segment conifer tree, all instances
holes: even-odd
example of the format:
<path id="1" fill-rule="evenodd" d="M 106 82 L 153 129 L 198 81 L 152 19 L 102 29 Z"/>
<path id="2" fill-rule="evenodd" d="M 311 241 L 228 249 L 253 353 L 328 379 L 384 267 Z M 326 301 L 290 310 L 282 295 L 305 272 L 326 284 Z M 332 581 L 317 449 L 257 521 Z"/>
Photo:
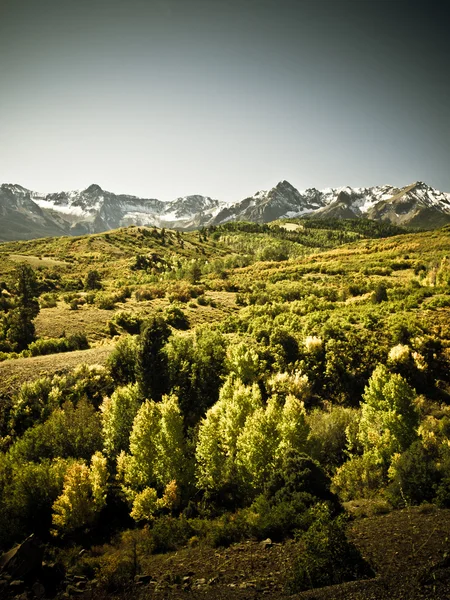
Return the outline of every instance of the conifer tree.
<path id="1" fill-rule="evenodd" d="M 169 327 L 162 317 L 153 317 L 142 330 L 138 340 L 136 356 L 136 379 L 138 383 L 140 392 L 144 398 L 148 398 L 157 401 L 161 400 L 163 394 L 167 392 L 169 383 L 168 378 L 168 363 L 166 354 L 163 351 L 165 345 L 170 336 L 171 332 Z"/>

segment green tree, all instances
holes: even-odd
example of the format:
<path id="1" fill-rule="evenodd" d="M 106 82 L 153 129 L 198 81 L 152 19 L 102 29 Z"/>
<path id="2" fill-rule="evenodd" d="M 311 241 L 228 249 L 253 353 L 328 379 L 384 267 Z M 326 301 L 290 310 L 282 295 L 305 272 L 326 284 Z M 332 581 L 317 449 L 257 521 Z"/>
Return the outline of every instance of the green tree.
<path id="1" fill-rule="evenodd" d="M 218 402 L 209 410 L 200 425 L 196 450 L 197 468 L 196 476 L 200 488 L 216 492 L 228 484 L 238 482 L 236 457 L 238 438 L 249 416 L 254 413 L 256 409 L 262 408 L 262 400 L 260 391 L 257 385 L 245 386 L 240 380 L 230 376 L 225 382 L 220 392 Z"/>
<path id="2" fill-rule="evenodd" d="M 227 353 L 227 361 L 230 371 L 236 374 L 239 379 L 246 384 L 249 384 L 256 380 L 261 373 L 263 364 L 256 349 L 254 348 L 247 342 L 242 341 L 236 344 L 230 344 Z"/>
<path id="3" fill-rule="evenodd" d="M 140 407 L 134 420 L 130 438 L 130 454 L 119 454 L 117 470 L 125 493 L 132 503 L 138 494 L 147 488 L 154 488 L 162 490 L 172 481 L 176 481 L 180 485 L 189 484 L 190 470 L 183 430 L 183 420 L 176 396 L 172 395 L 164 395 L 161 402 L 145 401 Z"/>
<path id="4" fill-rule="evenodd" d="M 142 396 L 157 401 L 161 400 L 163 394 L 167 392 L 169 383 L 168 376 L 168 365 L 167 356 L 163 351 L 171 333 L 170 329 L 166 322 L 160 317 L 153 317 L 143 329 L 138 339 L 136 357 L 136 378 Z"/>
<path id="5" fill-rule="evenodd" d="M 173 336 L 169 341 L 165 349 L 167 356 L 171 389 L 178 395 L 181 409 L 187 427 L 194 426 L 212 405 L 218 400 L 219 392 L 225 368 L 225 340 L 220 333 L 205 327 L 198 327 L 194 334 L 182 336 Z"/>
<path id="6" fill-rule="evenodd" d="M 416 396 L 415 392 L 400 375 L 390 373 L 385 366 L 379 365 L 373 373 L 365 390 L 363 397 L 364 402 L 361 408 L 362 413 L 359 428 L 358 438 L 362 445 L 365 452 L 370 451 L 376 451 L 382 461 L 387 465 L 394 453 L 405 451 L 417 437 L 418 415 L 414 402 Z"/>
<path id="7" fill-rule="evenodd" d="M 17 266 L 14 272 L 14 287 L 16 302 L 16 306 L 11 310 L 7 314 L 3 320 L 3 336 L 11 346 L 11 349 L 19 351 L 24 349 L 36 339 L 35 332 L 34 319 L 38 314 L 40 309 L 38 299 L 38 284 L 34 270 L 28 264 L 22 264 Z"/>
<path id="8" fill-rule="evenodd" d="M 122 386 L 136 382 L 136 367 L 137 345 L 135 336 L 126 336 L 119 339 L 114 349 L 109 356 L 107 360 L 107 366 L 115 383 Z"/>
<path id="9" fill-rule="evenodd" d="M 101 277 L 100 273 L 96 270 L 89 270 L 89 271 L 86 277 L 85 284 L 85 289 L 88 290 L 94 290 L 101 289 L 102 287 L 101 281 Z"/>
<path id="10" fill-rule="evenodd" d="M 272 397 L 268 402 L 266 407 L 258 407 L 253 413 L 248 416 L 242 429 L 239 433 L 236 444 L 237 448 L 237 463 L 241 472 L 240 475 L 242 482 L 246 482 L 252 490 L 262 490 L 264 484 L 276 468 L 276 455 L 280 442 L 280 433 L 278 427 L 282 411 L 276 397 Z"/>
<path id="11" fill-rule="evenodd" d="M 140 401 L 138 390 L 136 385 L 127 385 L 129 386 L 117 388 L 110 398 L 106 397 L 101 405 L 103 438 L 104 450 L 107 456 L 111 458 L 115 457 L 122 451 L 128 451 L 129 447 L 129 439 L 134 420 L 139 409 Z"/>

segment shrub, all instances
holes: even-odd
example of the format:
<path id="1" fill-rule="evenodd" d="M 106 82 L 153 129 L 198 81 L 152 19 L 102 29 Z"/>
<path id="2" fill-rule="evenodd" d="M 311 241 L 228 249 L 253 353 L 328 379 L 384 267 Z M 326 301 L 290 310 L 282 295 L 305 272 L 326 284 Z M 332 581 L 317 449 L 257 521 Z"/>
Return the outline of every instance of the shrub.
<path id="1" fill-rule="evenodd" d="M 385 285 L 381 283 L 379 284 L 378 284 L 372 295 L 371 299 L 374 304 L 378 304 L 384 301 L 388 300 L 387 290 Z"/>
<path id="2" fill-rule="evenodd" d="M 107 310 L 113 310 L 117 301 L 115 295 L 103 293 L 98 293 L 96 296 L 96 304 L 100 309 Z"/>
<path id="3" fill-rule="evenodd" d="M 86 277 L 85 284 L 85 289 L 88 290 L 94 290 L 101 289 L 102 287 L 101 281 L 101 277 L 100 273 L 96 270 L 90 270 L 87 275 Z"/>
<path id="4" fill-rule="evenodd" d="M 116 345 L 116 346 L 107 359 L 107 366 L 116 384 L 121 385 L 126 385 L 135 381 L 136 377 L 135 373 L 136 365 L 136 338 L 129 336 L 121 338 Z"/>
<path id="5" fill-rule="evenodd" d="M 176 306 L 169 306 L 164 313 L 164 317 L 167 323 L 176 329 L 185 330 L 189 328 L 189 321 L 186 315 L 180 307 Z"/>
<path id="6" fill-rule="evenodd" d="M 196 285 L 190 285 L 184 282 L 180 282 L 173 286 L 171 288 L 167 293 L 167 296 L 170 302 L 177 302 L 175 301 L 186 303 L 192 298 L 196 298 L 204 293 L 204 287 Z"/>
<path id="7" fill-rule="evenodd" d="M 153 522 L 150 532 L 150 548 L 153 553 L 162 553 L 172 551 L 177 549 L 181 546 L 185 545 L 190 538 L 192 538 L 194 531 L 189 521 L 183 518 L 176 518 L 169 516 L 161 516 Z"/>
<path id="8" fill-rule="evenodd" d="M 307 415 L 307 421 L 310 427 L 310 433 L 307 442 L 307 452 L 325 468 L 329 473 L 344 463 L 347 458 L 347 427 L 358 419 L 358 410 L 339 406 L 332 406 L 327 410 L 316 409 Z"/>
<path id="9" fill-rule="evenodd" d="M 130 312 L 123 311 L 119 311 L 113 316 L 112 323 L 120 327 L 126 331 L 131 334 L 139 334 L 142 323 L 142 319 L 137 315 Z"/>
<path id="10" fill-rule="evenodd" d="M 357 548 L 347 540 L 345 530 L 345 519 L 343 515 L 333 518 L 327 506 L 320 504 L 310 509 L 312 523 L 308 529 L 300 538 L 300 550 L 295 561 L 291 575 L 287 582 L 288 593 L 296 593 L 313 588 L 334 585 L 364 577 L 373 576 L 373 571 L 363 559 Z"/>
<path id="11" fill-rule="evenodd" d="M 41 296 L 39 301 L 40 303 L 41 308 L 53 308 L 57 306 L 57 301 L 58 297 L 57 294 L 47 293 Z"/>
<path id="12" fill-rule="evenodd" d="M 361 498 L 370 498 L 377 494 L 385 480 L 385 474 L 378 458 L 374 452 L 367 452 L 360 456 L 353 457 L 338 468 L 333 478 L 333 488 L 338 494 L 341 500 L 346 501 Z"/>
<path id="13" fill-rule="evenodd" d="M 424 448 L 421 441 L 417 440 L 402 454 L 397 456 L 394 460 L 389 470 L 389 478 L 391 482 L 387 490 L 390 500 L 397 506 L 404 506 L 405 502 L 413 504 L 419 504 L 422 502 L 429 502 L 433 501 L 435 494 L 437 485 L 440 479 L 440 474 L 436 464 L 437 457 L 428 449 Z"/>
<path id="14" fill-rule="evenodd" d="M 164 286 L 146 286 L 148 287 L 139 288 L 135 293 L 135 297 L 137 301 L 152 300 L 156 298 L 164 298 L 166 291 Z"/>
<path id="15" fill-rule="evenodd" d="M 28 352 L 29 350 L 31 356 L 47 355 L 51 354 L 85 349 L 89 348 L 89 343 L 85 334 L 78 333 L 67 337 L 55 338 L 39 339 L 29 345 Z"/>

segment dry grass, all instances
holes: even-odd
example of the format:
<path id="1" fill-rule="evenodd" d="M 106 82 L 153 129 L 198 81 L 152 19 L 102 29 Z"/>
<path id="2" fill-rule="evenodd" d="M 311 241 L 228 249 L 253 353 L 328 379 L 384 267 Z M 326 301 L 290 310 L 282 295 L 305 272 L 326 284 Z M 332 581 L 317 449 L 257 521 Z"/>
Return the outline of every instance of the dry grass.
<path id="1" fill-rule="evenodd" d="M 67 265 L 67 262 L 50 257 L 44 256 L 23 255 L 17 254 L 10 254 L 8 258 L 13 262 L 22 263 L 26 263 L 30 265 L 35 268 L 42 266 L 43 267 L 51 267 L 56 266 Z"/>
<path id="2" fill-rule="evenodd" d="M 90 349 L 51 355 L 16 359 L 0 362 L 0 396 L 3 394 L 9 395 L 18 389 L 23 382 L 27 381 L 31 381 L 45 375 L 57 373 L 68 372 L 80 364 L 104 364 L 114 347 L 113 342 Z"/>

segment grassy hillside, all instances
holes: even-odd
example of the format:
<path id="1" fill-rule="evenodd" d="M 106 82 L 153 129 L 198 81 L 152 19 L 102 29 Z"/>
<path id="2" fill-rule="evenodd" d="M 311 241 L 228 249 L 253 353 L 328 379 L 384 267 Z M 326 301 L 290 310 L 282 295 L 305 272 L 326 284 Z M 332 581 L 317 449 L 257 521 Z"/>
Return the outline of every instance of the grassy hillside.
<path id="1" fill-rule="evenodd" d="M 374 224 L 294 221 L 263 225 L 239 223 L 188 233 L 133 227 L 97 235 L 0 244 L 1 315 L 0 320 L 0 538 L 4 547 L 34 531 L 47 543 L 47 558 L 58 558 L 87 581 L 95 577 L 100 594 L 122 594 L 138 574 L 154 570 L 158 582 L 164 576 L 158 554 L 183 548 L 183 565 L 209 555 L 221 546 L 255 548 L 257 578 L 263 577 L 261 539 L 284 544 L 272 557 L 287 569 L 278 579 L 287 582 L 279 594 L 370 576 L 366 546 L 353 536 L 347 537 L 346 515 L 374 514 L 426 503 L 433 506 L 436 524 L 450 505 L 450 229 L 413 233 Z M 36 339 L 22 348 L 18 316 L 31 313 Z M 377 555 L 371 568 L 383 569 L 380 549 L 373 539 Z M 169 584 L 183 586 L 183 567 Z M 78 555 L 81 545 L 89 550 L 81 560 Z M 416 548 L 429 542 L 421 539 L 414 542 Z M 184 582 L 192 589 L 192 574 Z"/>

